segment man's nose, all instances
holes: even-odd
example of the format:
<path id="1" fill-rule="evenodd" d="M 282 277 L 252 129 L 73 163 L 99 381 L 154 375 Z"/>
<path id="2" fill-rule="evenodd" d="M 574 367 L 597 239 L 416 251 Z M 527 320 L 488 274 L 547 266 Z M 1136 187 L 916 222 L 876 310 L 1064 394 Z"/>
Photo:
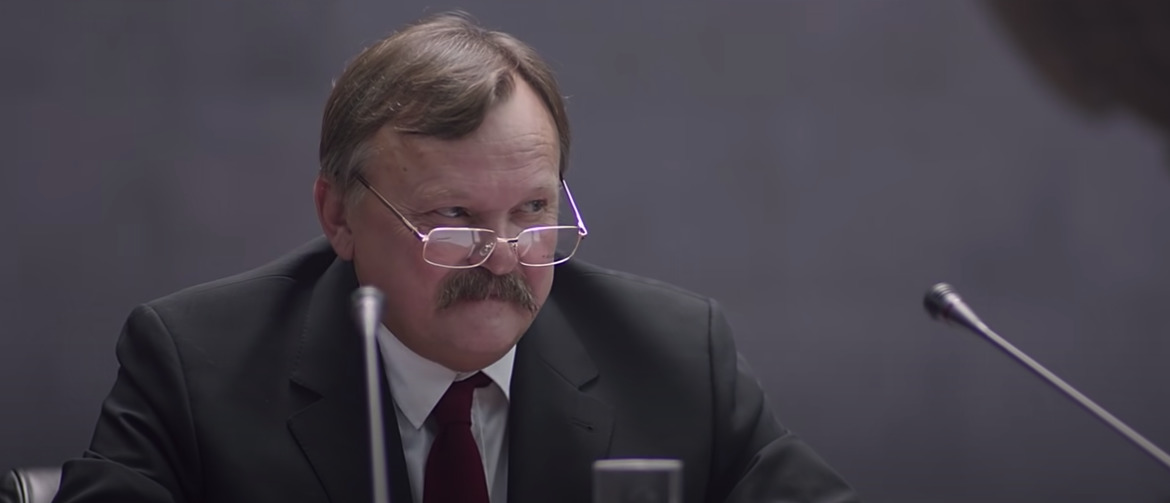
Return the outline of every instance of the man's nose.
<path id="1" fill-rule="evenodd" d="M 515 270 L 519 264 L 516 245 L 497 239 L 497 241 L 488 247 L 485 247 L 485 252 L 490 254 L 487 260 L 480 266 L 487 269 L 494 275 L 501 276 L 509 274 Z"/>

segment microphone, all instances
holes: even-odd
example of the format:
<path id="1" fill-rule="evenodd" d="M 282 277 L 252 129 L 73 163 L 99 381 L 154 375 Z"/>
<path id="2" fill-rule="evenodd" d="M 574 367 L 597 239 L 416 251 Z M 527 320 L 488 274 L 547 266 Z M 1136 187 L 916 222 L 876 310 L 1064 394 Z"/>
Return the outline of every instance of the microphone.
<path id="1" fill-rule="evenodd" d="M 932 318 L 964 327 L 987 339 L 1076 402 L 1164 465 L 1170 470 L 1170 456 L 1140 434 L 1038 363 L 997 334 L 981 321 L 971 308 L 965 304 L 953 287 L 945 283 L 939 283 L 932 287 L 925 296 L 924 303 L 926 310 Z"/>
<path id="2" fill-rule="evenodd" d="M 371 465 L 374 503 L 389 503 L 389 492 L 387 476 L 387 464 L 384 441 L 385 437 L 382 413 L 383 409 L 380 390 L 381 377 L 376 336 L 382 319 L 384 296 L 380 290 L 371 286 L 364 286 L 355 290 L 351 298 L 356 323 L 363 338 L 363 350 L 365 362 L 367 401 L 367 409 L 371 454 Z"/>

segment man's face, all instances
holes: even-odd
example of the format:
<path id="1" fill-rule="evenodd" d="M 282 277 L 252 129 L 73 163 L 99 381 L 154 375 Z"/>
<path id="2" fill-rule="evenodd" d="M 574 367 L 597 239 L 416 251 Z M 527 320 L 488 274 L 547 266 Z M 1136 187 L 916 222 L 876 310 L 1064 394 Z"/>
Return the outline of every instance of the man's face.
<path id="1" fill-rule="evenodd" d="M 511 238 L 526 227 L 557 224 L 559 186 L 557 129 L 539 98 L 520 78 L 511 97 L 490 110 L 480 128 L 465 138 L 450 140 L 399 134 L 387 126 L 372 139 L 377 152 L 366 164 L 365 176 L 372 186 L 398 209 L 424 234 L 436 227 L 474 227 L 494 230 L 502 237 Z M 346 213 L 349 239 L 332 239 L 342 258 L 351 253 L 359 283 L 379 287 L 386 295 L 385 325 L 408 347 L 420 355 L 457 371 L 479 370 L 502 357 L 524 334 L 550 292 L 554 267 L 521 267 L 511 246 L 498 246 L 481 267 L 454 271 L 424 262 L 422 242 L 370 193 Z"/>

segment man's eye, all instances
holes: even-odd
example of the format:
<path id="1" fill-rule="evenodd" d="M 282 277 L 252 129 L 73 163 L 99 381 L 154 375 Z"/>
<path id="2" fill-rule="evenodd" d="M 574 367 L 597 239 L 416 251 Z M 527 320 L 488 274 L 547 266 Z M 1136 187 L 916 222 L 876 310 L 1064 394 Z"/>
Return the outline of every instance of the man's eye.
<path id="1" fill-rule="evenodd" d="M 433 211 L 432 213 L 445 218 L 463 218 L 468 216 L 469 214 L 465 208 L 461 207 L 451 207 L 447 208 L 441 208 Z"/>
<path id="2" fill-rule="evenodd" d="M 548 208 L 548 200 L 534 200 L 523 204 L 522 207 L 522 211 L 530 213 L 540 213 Z"/>

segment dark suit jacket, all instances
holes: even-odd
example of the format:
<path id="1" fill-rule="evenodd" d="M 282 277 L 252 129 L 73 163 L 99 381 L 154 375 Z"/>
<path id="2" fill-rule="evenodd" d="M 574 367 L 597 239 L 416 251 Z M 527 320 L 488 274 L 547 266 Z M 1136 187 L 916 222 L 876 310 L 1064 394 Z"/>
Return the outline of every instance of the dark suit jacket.
<path id="1" fill-rule="evenodd" d="M 322 238 L 251 272 L 185 290 L 136 308 L 129 317 L 116 349 L 121 366 L 114 387 L 103 405 L 90 448 L 80 458 L 66 462 L 58 502 L 323 502 L 346 503 L 371 501 L 361 339 L 350 318 L 349 297 L 357 285 L 351 263 L 339 260 Z M 813 451 L 774 420 L 763 393 L 734 348 L 730 328 L 715 302 L 665 284 L 605 270 L 574 260 L 558 266 L 551 297 L 517 347 L 508 428 L 510 502 L 590 502 L 592 461 L 609 457 L 669 457 L 683 460 L 685 502 L 809 501 L 828 502 L 854 501 L 852 490 Z M 392 402 L 387 395 L 385 415 L 393 501 L 408 503 L 411 497 Z"/>

